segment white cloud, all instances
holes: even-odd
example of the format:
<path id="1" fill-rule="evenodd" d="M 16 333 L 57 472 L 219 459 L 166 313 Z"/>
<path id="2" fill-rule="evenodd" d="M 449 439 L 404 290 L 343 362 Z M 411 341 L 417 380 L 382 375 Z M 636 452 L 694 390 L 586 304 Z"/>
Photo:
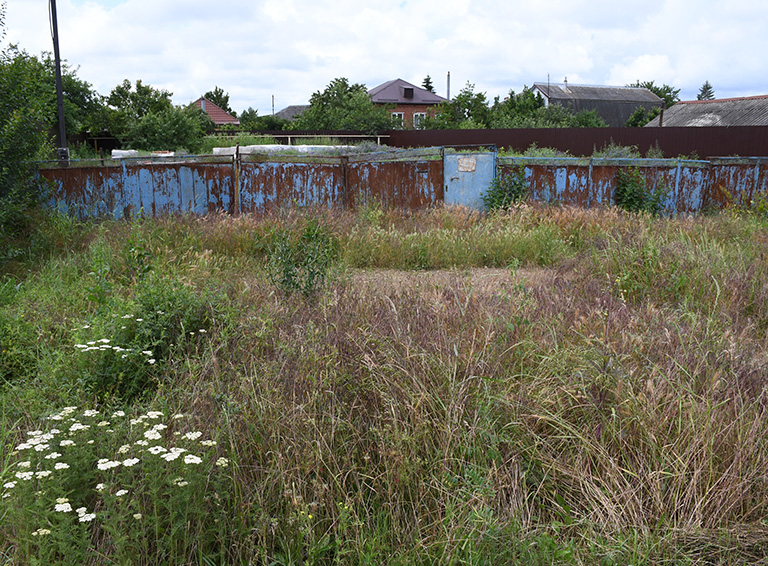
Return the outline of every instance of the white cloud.
<path id="1" fill-rule="evenodd" d="M 451 72 L 451 90 L 455 95 L 468 81 L 491 99 L 539 81 L 561 82 L 566 75 L 572 84 L 624 84 L 643 79 L 680 87 L 682 98 L 693 98 L 705 79 L 713 84 L 718 95 L 768 94 L 768 75 L 764 55 L 768 50 L 768 39 L 762 28 L 768 17 L 768 5 L 740 0 L 725 3 L 713 0 L 669 0 L 654 4 L 632 0 L 545 0 L 523 3 L 472 0 L 232 0 L 217 4 L 202 0 L 57 0 L 62 57 L 103 95 L 126 78 L 173 91 L 176 104 L 188 103 L 217 85 L 230 94 L 230 103 L 238 112 L 250 106 L 269 114 L 273 94 L 277 111 L 286 105 L 306 103 L 313 92 L 323 89 L 333 78 L 344 77 L 371 87 L 397 77 L 419 84 L 429 74 L 438 92 L 445 95 L 447 71 Z M 53 50 L 48 25 L 48 0 L 8 1 L 5 44 L 15 42 L 32 54 Z"/>

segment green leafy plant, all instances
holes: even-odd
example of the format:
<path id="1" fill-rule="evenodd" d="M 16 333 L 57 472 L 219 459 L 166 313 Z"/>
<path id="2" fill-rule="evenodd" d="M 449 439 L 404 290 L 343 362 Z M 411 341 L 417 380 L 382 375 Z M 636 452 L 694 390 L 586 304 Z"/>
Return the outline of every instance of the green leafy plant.
<path id="1" fill-rule="evenodd" d="M 497 176 L 493 179 L 489 188 L 481 197 L 486 210 L 491 211 L 508 208 L 514 204 L 523 201 L 528 196 L 529 190 L 529 185 L 525 177 L 525 172 L 523 168 L 517 167 L 508 172 Z"/>
<path id="2" fill-rule="evenodd" d="M 667 194 L 666 188 L 662 185 L 654 189 L 648 188 L 641 172 L 638 168 L 621 168 L 617 172 L 614 200 L 615 204 L 621 208 L 630 212 L 644 212 L 657 215 L 663 210 L 663 202 Z"/>
<path id="3" fill-rule="evenodd" d="M 273 240 L 267 263 L 267 272 L 271 282 L 287 294 L 299 292 L 307 298 L 315 296 L 325 282 L 331 268 L 338 255 L 338 240 L 327 227 L 321 224 L 315 219 L 309 219 L 302 234 L 296 239 L 287 229 L 276 229 L 273 234 Z"/>
<path id="4" fill-rule="evenodd" d="M 105 412 L 66 406 L 48 417 L 39 430 L 30 430 L 15 447 L 12 458 L 0 475 L 0 516 L 17 526 L 11 534 L 21 564 L 88 564 L 94 539 L 99 538 L 112 563 L 154 563 L 159 564 L 222 563 L 228 549 L 225 510 L 231 495 L 230 460 L 219 451 L 218 442 L 192 426 L 187 415 L 179 414 L 167 418 L 161 410 L 131 415 L 121 410 Z"/>

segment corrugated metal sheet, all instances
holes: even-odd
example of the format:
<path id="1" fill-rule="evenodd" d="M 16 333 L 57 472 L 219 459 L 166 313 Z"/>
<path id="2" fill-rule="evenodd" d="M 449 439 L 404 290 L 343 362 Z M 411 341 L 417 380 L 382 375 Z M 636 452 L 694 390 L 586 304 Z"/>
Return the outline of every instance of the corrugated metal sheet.
<path id="1" fill-rule="evenodd" d="M 665 111 L 662 124 L 663 128 L 672 127 L 721 127 L 744 126 L 768 126 L 768 95 L 761 96 L 738 98 L 679 102 Z M 658 127 L 661 118 L 656 117 L 644 127 Z"/>
<path id="2" fill-rule="evenodd" d="M 53 186 L 52 205 L 79 217 L 110 216 L 116 218 L 140 215 L 157 216 L 182 212 L 201 214 L 216 211 L 264 213 L 275 209 L 296 206 L 356 207 L 375 200 L 383 206 L 415 209 L 434 205 L 445 201 L 444 161 L 441 150 L 434 149 L 392 154 L 312 158 L 264 156 L 230 161 L 189 160 L 168 162 L 123 160 L 102 166 L 91 165 L 62 168 L 41 168 L 38 174 Z M 667 195 L 664 207 L 671 213 L 692 213 L 705 209 L 719 208 L 730 202 L 749 204 L 760 195 L 768 195 L 768 174 L 764 158 L 726 158 L 707 161 L 675 160 L 609 160 L 568 158 L 540 159 L 501 157 L 498 161 L 499 172 L 518 167 L 523 167 L 534 200 L 588 206 L 612 203 L 618 170 L 628 167 L 638 168 L 650 189 L 663 188 Z M 488 179 L 484 177 L 471 186 L 478 195 L 487 189 Z"/>

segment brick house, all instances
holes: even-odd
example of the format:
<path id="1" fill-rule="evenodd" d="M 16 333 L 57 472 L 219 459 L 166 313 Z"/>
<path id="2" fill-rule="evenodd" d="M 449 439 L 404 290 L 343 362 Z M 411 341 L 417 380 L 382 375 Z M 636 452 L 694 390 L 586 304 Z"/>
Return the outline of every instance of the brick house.
<path id="1" fill-rule="evenodd" d="M 219 107 L 217 105 L 203 97 L 202 97 L 193 103 L 197 108 L 200 108 L 207 113 L 216 126 L 227 125 L 238 125 L 240 124 L 239 120 Z"/>
<path id="2" fill-rule="evenodd" d="M 372 89 L 368 93 L 373 103 L 383 105 L 392 106 L 390 113 L 401 122 L 403 128 L 420 128 L 427 115 L 434 115 L 434 107 L 441 102 L 446 101 L 446 99 L 425 89 L 413 85 L 401 79 L 395 79 L 382 84 Z"/>

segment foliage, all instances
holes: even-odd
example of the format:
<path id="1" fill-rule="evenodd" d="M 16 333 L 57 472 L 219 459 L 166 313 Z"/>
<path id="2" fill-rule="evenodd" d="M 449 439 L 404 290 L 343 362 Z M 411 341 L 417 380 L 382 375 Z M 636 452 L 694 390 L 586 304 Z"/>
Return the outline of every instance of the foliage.
<path id="1" fill-rule="evenodd" d="M 526 199 L 529 192 L 529 187 L 525 177 L 525 172 L 522 167 L 518 167 L 497 176 L 492 180 L 490 187 L 481 195 L 484 206 L 487 211 L 503 210 Z"/>
<path id="2" fill-rule="evenodd" d="M 258 111 L 250 107 L 241 113 L 239 118 L 240 124 L 240 129 L 255 131 L 276 131 L 283 130 L 289 123 L 288 121 L 275 115 L 258 116 Z"/>
<path id="3" fill-rule="evenodd" d="M 436 105 L 434 116 L 428 115 L 424 122 L 424 128 L 429 129 L 481 129 L 490 127 L 491 113 L 485 93 L 475 93 L 473 84 L 467 82 L 464 88 L 451 101 L 444 101 Z"/>
<path id="4" fill-rule="evenodd" d="M 765 402 L 768 318 L 768 223 L 764 215 L 726 213 L 709 216 L 670 218 L 625 214 L 615 207 L 580 208 L 529 203 L 489 216 L 455 206 L 409 211 L 371 206 L 368 210 L 169 218 L 93 223 L 64 256 L 44 257 L 0 290 L 1 315 L 27 321 L 21 340 L 35 342 L 28 371 L 0 391 L 0 554 L 7 564 L 392 564 L 617 565 L 765 564 L 768 502 Z M 206 333 L 188 333 L 173 346 L 146 405 L 95 404 L 78 379 L 86 357 L 100 352 L 73 346 L 118 346 L 109 328 L 139 324 L 138 298 L 174 285 L 180 300 L 215 304 Z M 298 240 L 312 217 L 338 239 L 340 265 L 358 267 L 319 292 L 315 301 L 293 300 L 276 291 L 264 270 L 276 226 Z M 100 261 L 110 268 L 102 277 L 111 284 L 102 302 L 88 299 Z M 141 313 L 171 302 L 146 299 Z M 220 289 L 221 298 L 210 299 L 207 289 Z"/>
<path id="5" fill-rule="evenodd" d="M 229 94 L 224 92 L 220 87 L 216 86 L 213 91 L 209 91 L 204 94 L 204 98 L 212 102 L 220 108 L 233 116 L 237 117 L 236 112 L 229 106 Z"/>
<path id="6" fill-rule="evenodd" d="M 126 78 L 122 83 L 113 88 L 105 100 L 105 105 L 94 119 L 94 126 L 96 130 L 105 132 L 122 139 L 130 129 L 143 117 L 150 114 L 159 115 L 173 109 L 171 98 L 171 92 L 143 84 L 141 80 L 137 80 L 135 86 Z"/>
<path id="7" fill-rule="evenodd" d="M 422 83 L 422 88 L 432 93 L 435 93 L 435 91 L 433 83 L 431 78 L 428 74 L 424 79 Z"/>
<path id="8" fill-rule="evenodd" d="M 697 100 L 711 100 L 715 99 L 715 92 L 711 84 L 706 80 L 701 87 L 697 96 Z"/>
<path id="9" fill-rule="evenodd" d="M 622 168 L 617 170 L 616 185 L 614 193 L 614 201 L 617 206 L 630 212 L 644 212 L 656 215 L 663 211 L 664 201 L 668 192 L 665 187 L 661 186 L 654 189 L 649 189 L 641 171 L 637 168 Z"/>
<path id="10" fill-rule="evenodd" d="M 201 147 L 202 141 L 208 131 L 212 130 L 211 123 L 206 113 L 200 109 L 192 106 L 186 108 L 173 106 L 164 110 L 145 114 L 129 124 L 127 129 L 121 137 L 126 147 L 143 150 L 177 150 L 182 149 L 192 152 L 197 152 Z"/>
<path id="11" fill-rule="evenodd" d="M 680 90 L 665 84 L 660 86 L 656 85 L 654 81 L 639 81 L 639 80 L 634 83 L 626 86 L 633 87 L 646 88 L 655 94 L 665 102 L 665 108 L 670 108 L 681 99 L 679 97 Z"/>
<path id="12" fill-rule="evenodd" d="M 369 134 L 373 134 L 392 128 L 392 119 L 387 108 L 383 106 L 376 105 L 372 102 L 364 85 L 360 84 L 350 84 L 346 78 L 336 78 L 321 92 L 315 92 L 310 99 L 310 106 L 290 124 L 290 129 L 299 130 L 349 130 L 358 131 Z"/>
<path id="13" fill-rule="evenodd" d="M 599 149 L 593 150 L 592 158 L 611 159 L 638 159 L 642 157 L 637 146 L 624 146 L 617 144 L 616 145 L 612 139 Z"/>
<path id="14" fill-rule="evenodd" d="M 119 410 L 80 409 L 70 405 L 51 414 L 18 444 L 1 475 L 5 494 L 0 503 L 0 517 L 16 526 L 8 541 L 16 546 L 18 563 L 75 565 L 88 563 L 93 553 L 92 541 L 101 539 L 114 563 L 191 564 L 203 555 L 209 563 L 225 563 L 224 557 L 228 551 L 226 512 L 231 505 L 233 485 L 227 469 L 231 465 L 216 441 L 197 429 L 188 415 L 165 416 L 163 411 L 151 410 L 141 414 Z"/>
<path id="15" fill-rule="evenodd" d="M 625 126 L 628 127 L 642 127 L 661 113 L 661 108 L 657 107 L 653 107 L 649 111 L 642 107 L 637 107 L 626 121 Z"/>
<path id="16" fill-rule="evenodd" d="M 520 94 L 510 91 L 509 96 L 502 101 L 497 97 L 492 108 L 491 127 L 496 128 L 564 128 L 587 127 L 603 127 L 607 126 L 604 120 L 598 116 L 596 110 L 575 113 L 563 106 L 555 104 L 547 106 L 540 92 L 526 86 Z"/>
<path id="17" fill-rule="evenodd" d="M 51 114 L 44 66 L 39 60 L 12 46 L 0 53 L 0 265 L 24 252 L 17 244 L 17 239 L 21 238 L 34 229 L 34 216 L 31 211 L 44 198 L 44 189 L 34 178 L 34 161 L 48 158 L 52 148 L 48 134 L 48 127 L 52 124 L 55 113 Z"/>
<path id="18" fill-rule="evenodd" d="M 287 294 L 299 292 L 306 298 L 315 298 L 324 285 L 332 266 L 338 255 L 338 241 L 328 228 L 314 219 L 310 219 L 306 224 L 302 234 L 295 239 L 287 229 L 276 229 L 273 234 L 267 265 L 267 271 L 273 284 Z"/>

